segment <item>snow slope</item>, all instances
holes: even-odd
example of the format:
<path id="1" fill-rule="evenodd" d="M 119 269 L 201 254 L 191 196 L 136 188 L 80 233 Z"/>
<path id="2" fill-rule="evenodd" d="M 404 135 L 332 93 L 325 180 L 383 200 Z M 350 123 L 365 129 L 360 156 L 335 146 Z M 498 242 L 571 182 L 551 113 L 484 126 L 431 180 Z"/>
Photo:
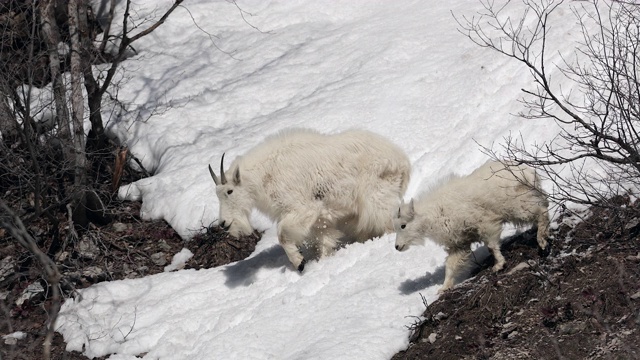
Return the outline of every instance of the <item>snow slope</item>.
<path id="1" fill-rule="evenodd" d="M 526 143 L 551 139 L 557 130 L 548 123 L 526 121 L 510 115 L 519 111 L 520 89 L 531 84 L 530 74 L 517 63 L 476 46 L 458 32 L 451 12 L 472 14 L 481 4 L 464 0 L 430 2 L 418 1 L 238 1 L 239 8 L 227 1 L 192 0 L 177 10 L 164 25 L 135 47 L 139 54 L 123 64 L 122 78 L 126 80 L 118 95 L 130 112 L 109 122 L 109 130 L 131 149 L 154 176 L 121 187 L 122 199 L 143 200 L 142 217 L 150 219 L 165 218 L 185 239 L 214 222 L 219 207 L 206 164 L 217 165 L 224 151 L 229 163 L 270 134 L 291 127 L 308 127 L 331 133 L 358 126 L 384 135 L 405 149 L 414 166 L 407 199 L 451 172 L 466 174 L 487 160 L 479 145 L 501 144 L 505 135 L 521 132 Z M 138 279 L 101 283 L 80 291 L 81 297 L 65 301 L 57 326 L 71 350 L 82 351 L 89 357 L 111 354 L 111 359 L 386 359 L 408 345 L 407 327 L 424 309 L 420 293 L 431 303 L 443 278 L 444 250 L 431 243 L 400 254 L 393 249 L 394 235 L 350 246 L 323 260 L 307 264 L 303 276 L 292 270 L 278 242 L 273 224 L 261 214 L 253 213 L 254 226 L 266 231 L 251 258 L 219 268 L 170 272 Z M 169 6 L 170 1 L 139 1 L 138 14 L 153 16 Z M 551 46 L 563 47 L 574 24 L 559 19 L 554 24 L 559 41 Z"/>

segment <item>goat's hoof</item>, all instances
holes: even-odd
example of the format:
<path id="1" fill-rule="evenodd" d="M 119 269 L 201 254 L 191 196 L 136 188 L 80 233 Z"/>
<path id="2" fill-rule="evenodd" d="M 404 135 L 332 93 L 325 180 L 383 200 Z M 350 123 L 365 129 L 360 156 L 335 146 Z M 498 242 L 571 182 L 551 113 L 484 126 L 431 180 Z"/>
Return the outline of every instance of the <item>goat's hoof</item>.
<path id="1" fill-rule="evenodd" d="M 549 256 L 550 253 L 551 255 L 551 239 L 547 238 L 547 245 L 544 249 L 538 246 L 538 255 L 541 257 L 545 257 Z"/>
<path id="2" fill-rule="evenodd" d="M 550 255 L 551 249 L 551 245 L 549 242 L 546 247 L 544 249 L 540 248 L 538 248 L 538 253 L 540 257 L 544 258 Z"/>
<path id="3" fill-rule="evenodd" d="M 306 258 L 305 260 L 304 257 L 300 264 L 297 268 L 297 270 L 301 273 L 303 272 L 306 262 Z"/>

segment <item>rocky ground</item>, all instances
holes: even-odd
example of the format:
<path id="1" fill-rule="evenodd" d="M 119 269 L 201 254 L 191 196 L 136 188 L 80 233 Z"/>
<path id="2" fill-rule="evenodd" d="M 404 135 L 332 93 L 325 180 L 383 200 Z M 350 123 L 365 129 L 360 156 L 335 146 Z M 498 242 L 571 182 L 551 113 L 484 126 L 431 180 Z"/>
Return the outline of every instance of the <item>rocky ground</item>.
<path id="1" fill-rule="evenodd" d="M 640 359 L 640 207 L 621 198 L 618 210 L 598 209 L 576 227 L 564 224 L 554 231 L 554 249 L 549 257 L 539 258 L 535 243 L 535 232 L 529 231 L 509 239 L 503 247 L 507 263 L 505 270 L 497 274 L 491 273 L 491 258 L 480 265 L 477 275 L 447 292 L 437 301 L 426 305 L 426 310 L 408 331 L 412 342 L 408 349 L 396 354 L 395 359 Z M 184 246 L 183 240 L 163 221 L 145 222 L 138 218 L 139 204 L 127 202 L 114 206 L 111 224 L 92 227 L 80 234 L 77 241 L 54 255 L 64 276 L 63 283 L 66 294 L 97 282 L 143 276 L 160 272 Z M 0 359 L 42 359 L 42 347 L 50 302 L 46 297 L 46 286 L 34 260 L 0 228 L 0 335 L 20 333 L 17 337 L 3 337 L 0 341 Z M 259 238 L 258 234 L 239 240 L 232 239 L 215 229 L 210 229 L 207 233 L 192 240 L 188 247 L 194 254 L 187 264 L 188 268 L 208 268 L 243 259 L 252 252 Z M 63 339 L 57 333 L 52 346 L 52 359 L 87 359 L 80 354 L 65 352 Z M 47 229 L 29 228 L 44 249 L 47 245 Z"/>

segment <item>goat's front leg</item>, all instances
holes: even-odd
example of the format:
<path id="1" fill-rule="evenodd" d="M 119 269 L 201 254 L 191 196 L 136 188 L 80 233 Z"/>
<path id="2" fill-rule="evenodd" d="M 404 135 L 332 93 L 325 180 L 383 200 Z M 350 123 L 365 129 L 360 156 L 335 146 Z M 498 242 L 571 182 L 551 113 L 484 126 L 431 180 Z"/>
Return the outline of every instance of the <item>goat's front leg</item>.
<path id="1" fill-rule="evenodd" d="M 311 226 L 316 220 L 292 215 L 287 215 L 278 223 L 278 239 L 293 267 L 299 271 L 303 272 L 306 261 L 300 252 L 299 248 L 303 243 L 310 231 Z"/>
<path id="2" fill-rule="evenodd" d="M 445 262 L 445 279 L 442 287 L 438 290 L 438 294 L 441 294 L 445 291 L 450 288 L 454 286 L 454 281 L 457 270 L 460 266 L 465 261 L 469 254 L 469 250 L 456 249 L 454 250 L 450 250 Z"/>

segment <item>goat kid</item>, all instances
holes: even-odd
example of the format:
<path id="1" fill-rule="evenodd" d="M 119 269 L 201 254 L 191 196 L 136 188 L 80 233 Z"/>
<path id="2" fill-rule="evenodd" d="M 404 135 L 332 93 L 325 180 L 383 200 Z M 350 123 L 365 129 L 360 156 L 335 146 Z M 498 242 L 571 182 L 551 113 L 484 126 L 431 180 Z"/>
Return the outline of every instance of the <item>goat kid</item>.
<path id="1" fill-rule="evenodd" d="M 466 177 L 453 176 L 435 189 L 406 204 L 402 203 L 394 220 L 394 227 L 397 233 L 395 246 L 398 251 L 406 251 L 412 244 L 423 244 L 426 237 L 445 247 L 448 255 L 445 264 L 445 279 L 439 294 L 452 287 L 456 271 L 470 254 L 470 245 L 475 242 L 484 242 L 495 258 L 494 272 L 502 269 L 506 262 L 500 250 L 500 237 L 504 223 L 512 223 L 518 226 L 531 225 L 537 226 L 537 242 L 543 252 L 548 251 L 549 245 L 547 241 L 549 222 L 547 198 L 541 187 L 540 180 L 534 169 L 525 165 L 505 164 L 495 161 L 489 161 Z"/>

